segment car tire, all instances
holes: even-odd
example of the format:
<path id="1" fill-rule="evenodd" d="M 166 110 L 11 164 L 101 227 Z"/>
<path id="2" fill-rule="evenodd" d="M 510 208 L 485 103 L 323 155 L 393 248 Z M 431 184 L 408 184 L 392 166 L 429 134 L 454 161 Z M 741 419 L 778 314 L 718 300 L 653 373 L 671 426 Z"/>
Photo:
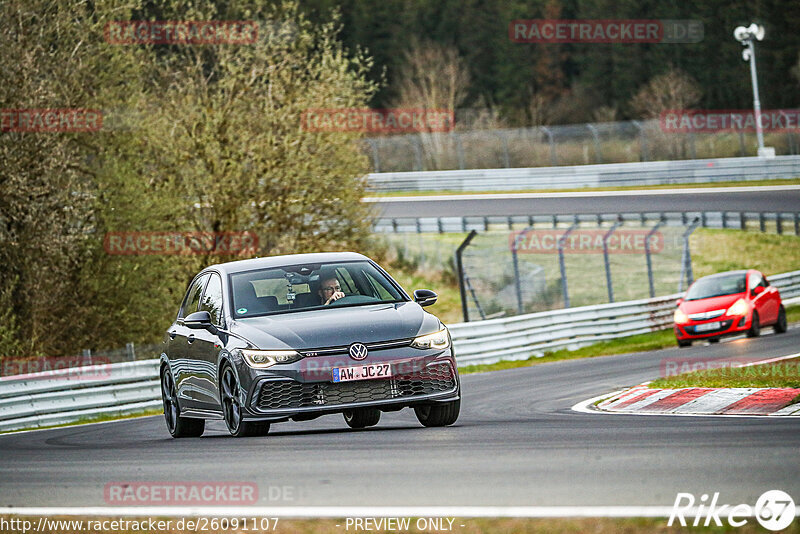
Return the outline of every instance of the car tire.
<path id="1" fill-rule="evenodd" d="M 691 340 L 677 340 L 677 343 L 678 347 L 683 348 L 689 347 L 693 344 Z"/>
<path id="2" fill-rule="evenodd" d="M 786 312 L 784 307 L 782 304 L 780 307 L 777 321 L 773 327 L 775 333 L 778 334 L 785 333 L 788 329 Z"/>
<path id="3" fill-rule="evenodd" d="M 177 398 L 177 392 L 174 379 L 168 366 L 164 365 L 161 371 L 161 390 L 165 419 L 168 430 L 173 438 L 199 437 L 203 434 L 205 426 L 205 420 L 201 419 L 191 418 L 184 417 L 180 415 L 180 407 Z"/>
<path id="4" fill-rule="evenodd" d="M 709 338 L 708 341 L 711 344 L 719 343 L 720 342 L 720 338 L 718 337 L 712 337 L 714 338 Z"/>
<path id="5" fill-rule="evenodd" d="M 451 425 L 457 420 L 460 412 L 460 399 L 446 403 L 433 405 L 424 405 L 413 407 L 417 418 L 422 425 L 428 427 L 439 427 Z"/>
<path id="6" fill-rule="evenodd" d="M 223 417 L 230 434 L 235 437 L 247 437 L 262 436 L 268 433 L 270 428 L 270 424 L 265 422 L 251 421 L 247 421 L 243 419 L 243 412 L 239 394 L 240 388 L 238 378 L 233 368 L 230 363 L 225 363 L 220 374 L 220 398 L 222 402 L 223 413 Z"/>
<path id="7" fill-rule="evenodd" d="M 381 413 L 379 409 L 371 408 L 358 408 L 360 409 L 349 410 L 342 413 L 345 421 L 350 428 L 357 429 L 364 428 L 377 425 L 381 417 Z"/>
<path id="8" fill-rule="evenodd" d="M 746 334 L 748 338 L 755 338 L 760 336 L 760 323 L 758 313 L 754 311 L 752 316 L 751 325 Z"/>

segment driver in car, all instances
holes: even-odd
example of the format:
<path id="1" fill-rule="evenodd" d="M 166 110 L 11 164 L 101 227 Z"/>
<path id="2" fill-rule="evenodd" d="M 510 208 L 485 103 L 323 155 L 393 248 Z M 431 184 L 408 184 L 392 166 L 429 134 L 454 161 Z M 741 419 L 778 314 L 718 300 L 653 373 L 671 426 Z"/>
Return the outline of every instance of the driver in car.
<path id="1" fill-rule="evenodd" d="M 323 277 L 318 292 L 321 304 L 327 305 L 345 296 L 345 294 L 341 291 L 341 287 L 337 277 L 334 275 Z"/>

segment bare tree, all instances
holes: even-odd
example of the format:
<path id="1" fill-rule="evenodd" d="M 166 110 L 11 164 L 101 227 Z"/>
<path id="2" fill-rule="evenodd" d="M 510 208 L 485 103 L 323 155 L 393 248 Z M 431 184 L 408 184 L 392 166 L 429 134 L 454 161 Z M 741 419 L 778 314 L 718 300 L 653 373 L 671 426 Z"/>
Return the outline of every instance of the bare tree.
<path id="1" fill-rule="evenodd" d="M 657 120 L 662 112 L 670 110 L 683 110 L 691 108 L 699 102 L 701 95 L 701 91 L 698 84 L 693 78 L 683 71 L 671 66 L 668 71 L 651 79 L 646 85 L 641 88 L 631 100 L 630 106 L 640 117 Z M 659 138 L 659 142 L 653 145 L 666 148 L 668 158 L 686 158 L 688 153 L 687 140 L 685 134 L 657 131 L 651 133 Z"/>
<path id="2" fill-rule="evenodd" d="M 397 107 L 432 109 L 440 109 L 452 111 L 455 117 L 455 109 L 463 103 L 467 96 L 470 80 L 468 69 L 464 60 L 454 47 L 428 41 L 420 41 L 415 38 L 411 42 L 409 47 L 404 54 L 404 64 L 399 70 L 397 84 L 398 96 L 392 103 Z M 441 168 L 447 139 L 442 133 L 420 132 L 421 138 L 428 165 L 434 168 Z"/>

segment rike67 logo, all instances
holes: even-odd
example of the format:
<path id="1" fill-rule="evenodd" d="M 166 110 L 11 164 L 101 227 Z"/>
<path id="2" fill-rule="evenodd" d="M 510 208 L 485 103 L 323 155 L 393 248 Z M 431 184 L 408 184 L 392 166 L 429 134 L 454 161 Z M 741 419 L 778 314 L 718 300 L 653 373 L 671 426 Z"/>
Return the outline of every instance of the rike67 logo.
<path id="1" fill-rule="evenodd" d="M 719 493 L 715 492 L 709 502 L 709 494 L 703 494 L 698 502 L 691 493 L 678 493 L 667 526 L 672 526 L 676 518 L 681 526 L 687 526 L 686 516 L 695 516 L 691 526 L 723 526 L 723 517 L 731 527 L 740 527 L 748 523 L 748 518 L 754 517 L 763 528 L 773 531 L 778 531 L 787 528 L 795 518 L 796 506 L 791 496 L 780 490 L 768 490 L 758 498 L 754 507 L 744 503 L 735 505 L 719 504 Z"/>

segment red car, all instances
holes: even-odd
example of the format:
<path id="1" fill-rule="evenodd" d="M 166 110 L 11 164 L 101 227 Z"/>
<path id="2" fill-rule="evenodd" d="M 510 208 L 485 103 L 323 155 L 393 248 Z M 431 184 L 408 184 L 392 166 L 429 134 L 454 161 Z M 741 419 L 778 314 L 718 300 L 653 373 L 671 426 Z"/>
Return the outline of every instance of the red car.
<path id="1" fill-rule="evenodd" d="M 777 334 L 787 331 L 786 313 L 778 290 L 770 284 L 766 277 L 759 271 L 752 269 L 720 273 L 704 277 L 694 282 L 689 288 L 684 298 L 677 300 L 678 307 L 674 314 L 674 329 L 678 345 L 682 347 L 690 346 L 694 340 L 706 339 L 716 343 L 723 336 L 746 332 L 748 337 L 759 337 L 761 327 L 771 325 Z"/>

